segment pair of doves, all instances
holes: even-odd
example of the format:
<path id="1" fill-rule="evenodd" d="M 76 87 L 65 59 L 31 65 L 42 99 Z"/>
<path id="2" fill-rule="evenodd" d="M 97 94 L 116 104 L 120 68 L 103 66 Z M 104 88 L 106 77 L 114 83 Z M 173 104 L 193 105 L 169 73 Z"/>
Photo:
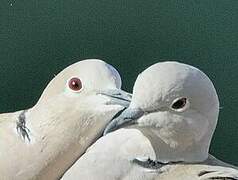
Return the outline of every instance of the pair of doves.
<path id="1" fill-rule="evenodd" d="M 91 59 L 78 62 L 61 71 L 47 86 L 36 105 L 30 109 L 11 113 L 0 114 L 0 179 L 7 180 L 27 180 L 31 179 L 48 180 L 60 179 L 67 180 L 150 180 L 184 180 L 199 179 L 203 180 L 216 179 L 233 180 L 238 178 L 238 171 L 236 167 L 222 162 L 209 154 L 210 142 L 217 123 L 219 111 L 219 102 L 217 94 L 212 82 L 203 72 L 189 65 L 176 62 L 164 62 L 155 64 L 146 69 L 138 76 L 133 89 L 133 95 L 121 90 L 121 78 L 116 69 L 103 61 L 95 59 Z"/>

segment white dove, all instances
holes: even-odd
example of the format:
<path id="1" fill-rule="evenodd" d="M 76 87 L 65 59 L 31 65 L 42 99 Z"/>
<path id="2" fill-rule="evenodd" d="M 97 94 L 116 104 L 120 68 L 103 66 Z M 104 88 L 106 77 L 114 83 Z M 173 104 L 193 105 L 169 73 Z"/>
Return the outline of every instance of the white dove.
<path id="1" fill-rule="evenodd" d="M 206 180 L 204 179 L 231 180 L 238 179 L 238 170 L 231 166 L 218 160 L 209 154 L 209 148 L 212 136 L 216 126 L 219 112 L 219 102 L 217 94 L 212 82 L 203 72 L 189 65 L 176 62 L 164 62 L 155 64 L 148 68 L 139 75 L 134 86 L 132 100 L 130 106 L 118 117 L 111 121 L 104 132 L 105 136 L 96 141 L 63 176 L 63 180 L 150 180 L 154 179 L 161 180 Z"/>
<path id="2" fill-rule="evenodd" d="M 85 150 L 102 134 L 105 127 L 112 118 L 125 107 L 129 105 L 130 95 L 120 90 L 121 86 L 121 79 L 119 73 L 110 65 L 100 60 L 95 59 L 91 60 L 86 60 L 78 62 L 68 67 L 58 74 L 49 84 L 44 91 L 41 97 L 35 106 L 29 109 L 11 113 L 0 114 L 0 179 L 5 180 L 16 180 L 40 179 L 44 180 L 49 179 L 51 180 L 60 178 L 62 175 Z"/>

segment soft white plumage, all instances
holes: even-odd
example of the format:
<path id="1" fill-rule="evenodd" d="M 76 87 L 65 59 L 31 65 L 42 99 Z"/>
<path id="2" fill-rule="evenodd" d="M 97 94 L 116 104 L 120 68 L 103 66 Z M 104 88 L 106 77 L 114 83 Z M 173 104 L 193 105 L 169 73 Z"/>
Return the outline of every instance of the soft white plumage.
<path id="1" fill-rule="evenodd" d="M 216 91 L 210 79 L 202 72 L 196 68 L 188 65 L 175 62 L 158 63 L 148 68 L 138 76 L 134 86 L 131 105 L 117 118 L 110 122 L 105 131 L 106 136 L 101 138 L 87 150 L 87 151 L 66 173 L 63 177 L 63 180 L 70 180 L 77 179 L 92 180 L 96 179 L 103 180 L 147 180 L 151 179 L 166 180 L 219 179 L 238 179 L 238 171 L 231 166 L 216 159 L 208 154 L 211 139 L 216 126 L 219 110 L 219 103 Z M 118 129 L 126 126 L 128 128 Z"/>
<path id="2" fill-rule="evenodd" d="M 120 74 L 110 65 L 100 60 L 83 60 L 68 67 L 58 74 L 49 84 L 44 91 L 40 99 L 34 107 L 28 110 L 13 113 L 1 114 L 0 119 L 0 179 L 4 179 L 8 180 L 15 179 L 19 180 L 36 179 L 58 179 L 87 148 L 90 145 L 101 135 L 106 125 L 118 111 L 124 108 L 122 105 L 126 105 L 129 101 L 127 95 L 120 90 L 121 84 Z M 72 77 L 77 79 L 72 81 Z"/>

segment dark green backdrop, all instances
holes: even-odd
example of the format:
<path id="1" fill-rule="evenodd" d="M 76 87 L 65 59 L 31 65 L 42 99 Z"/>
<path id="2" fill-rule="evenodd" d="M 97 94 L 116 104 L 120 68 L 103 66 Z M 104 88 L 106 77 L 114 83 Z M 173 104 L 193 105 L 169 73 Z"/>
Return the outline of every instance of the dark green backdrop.
<path id="1" fill-rule="evenodd" d="M 175 59 L 198 67 L 208 74 L 216 86 L 220 99 L 222 109 L 220 114 L 218 127 L 212 145 L 211 152 L 218 157 L 234 164 L 238 165 L 238 113 L 237 109 L 238 103 L 238 70 L 238 0 L 214 0 L 206 1 L 192 0 L 188 1 L 176 0 L 47 0 L 0 0 L 0 105 L 0 112 L 14 111 L 32 106 L 37 100 L 48 82 L 55 74 L 68 65 L 79 60 L 87 58 L 98 58 L 103 59 L 117 68 L 123 77 L 124 89 L 131 91 L 135 79 L 138 73 L 150 65 L 158 61 Z"/>

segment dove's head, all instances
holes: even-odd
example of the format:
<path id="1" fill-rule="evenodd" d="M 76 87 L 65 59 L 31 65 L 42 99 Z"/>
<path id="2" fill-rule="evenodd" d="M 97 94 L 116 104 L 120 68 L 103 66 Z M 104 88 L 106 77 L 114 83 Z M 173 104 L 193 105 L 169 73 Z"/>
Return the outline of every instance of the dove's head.
<path id="1" fill-rule="evenodd" d="M 76 103 L 76 99 L 87 94 L 97 94 L 103 91 L 111 89 L 121 89 L 121 79 L 119 74 L 115 68 L 101 60 L 95 59 L 90 59 L 88 60 L 83 60 L 71 65 L 66 68 L 53 78 L 44 91 L 40 100 L 41 101 L 47 101 L 58 96 L 58 95 L 67 97 L 67 99 L 73 98 Z"/>
<path id="2" fill-rule="evenodd" d="M 38 126 L 49 131 L 48 126 L 52 127 L 55 131 L 57 128 L 70 134 L 70 132 L 75 132 L 75 137 L 81 135 L 84 130 L 90 133 L 90 131 L 96 131 L 91 134 L 97 134 L 96 126 L 99 127 L 97 131 L 103 131 L 103 129 L 116 113 L 128 106 L 131 98 L 129 94 L 121 90 L 121 79 L 119 74 L 115 68 L 101 60 L 93 59 L 78 62 L 69 66 L 66 68 L 53 78 L 44 91 L 39 101 L 31 110 L 29 119 L 36 119 L 37 123 L 33 124 L 34 126 Z"/>
<path id="3" fill-rule="evenodd" d="M 152 65 L 140 74 L 137 79 L 134 86 L 132 100 L 130 106 L 117 118 L 112 121 L 107 127 L 105 131 L 105 134 L 120 127 L 135 124 L 133 125 L 142 128 L 149 129 L 161 142 L 158 148 L 157 158 L 162 161 L 201 161 L 207 158 L 211 139 L 216 126 L 219 112 L 219 102 L 217 94 L 212 82 L 202 71 L 192 66 L 176 62 L 163 62 Z"/>

